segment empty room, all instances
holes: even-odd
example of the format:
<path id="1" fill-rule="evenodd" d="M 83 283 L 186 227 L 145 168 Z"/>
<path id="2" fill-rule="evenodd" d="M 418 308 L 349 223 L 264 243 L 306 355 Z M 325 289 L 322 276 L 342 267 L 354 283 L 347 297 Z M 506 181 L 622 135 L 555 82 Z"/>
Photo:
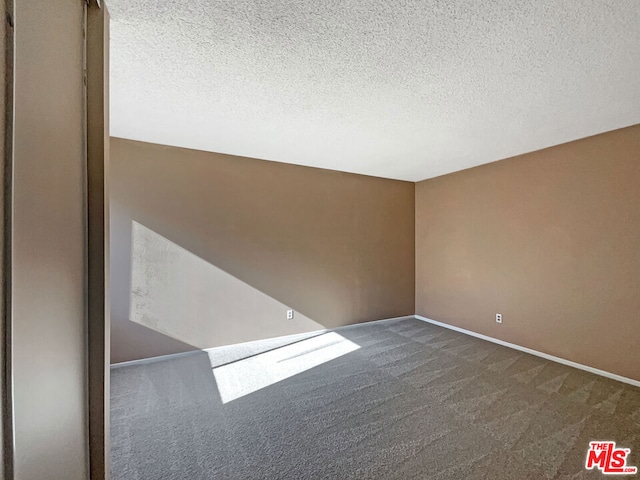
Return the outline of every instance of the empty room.
<path id="1" fill-rule="evenodd" d="M 536 2 L 197 0 L 187 2 L 110 0 L 110 138 L 108 163 L 110 355 L 110 467 L 113 480 L 208 479 L 580 479 L 616 474 L 632 479 L 640 465 L 640 3 L 636 1 Z"/>

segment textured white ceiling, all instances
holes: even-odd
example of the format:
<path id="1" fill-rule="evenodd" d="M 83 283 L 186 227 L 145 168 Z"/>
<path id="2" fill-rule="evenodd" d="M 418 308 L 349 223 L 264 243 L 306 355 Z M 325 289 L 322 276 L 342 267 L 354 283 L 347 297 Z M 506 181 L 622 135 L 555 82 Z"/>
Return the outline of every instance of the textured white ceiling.
<path id="1" fill-rule="evenodd" d="M 111 23 L 111 135 L 125 138 L 413 181 L 424 179 L 640 122 L 640 0 L 487 0 L 481 1 L 419 0 L 110 0 Z"/>

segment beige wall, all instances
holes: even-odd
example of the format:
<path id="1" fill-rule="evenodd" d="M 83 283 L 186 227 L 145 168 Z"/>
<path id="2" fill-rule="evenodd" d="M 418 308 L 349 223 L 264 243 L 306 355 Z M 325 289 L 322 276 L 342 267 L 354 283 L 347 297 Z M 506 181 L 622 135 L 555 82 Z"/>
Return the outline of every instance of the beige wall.
<path id="1" fill-rule="evenodd" d="M 85 154 L 83 137 L 84 109 L 82 76 L 83 68 L 83 2 L 76 0 L 16 0 L 15 5 L 15 100 L 12 258 L 12 355 L 15 479 L 78 480 L 87 478 L 87 457 L 85 305 L 85 223 L 84 194 Z"/>
<path id="2" fill-rule="evenodd" d="M 188 346 L 209 347 L 290 334 L 414 313 L 414 184 L 345 173 L 117 139 L 111 139 L 112 362 L 185 350 Z M 293 321 L 284 318 L 288 307 L 297 311 Z"/>
<path id="3" fill-rule="evenodd" d="M 631 378 L 640 380 L 640 169 L 640 126 L 635 126 L 418 183 L 416 189 L 416 313 L 430 318 Z M 503 313 L 503 325 L 495 323 L 495 313 Z"/>

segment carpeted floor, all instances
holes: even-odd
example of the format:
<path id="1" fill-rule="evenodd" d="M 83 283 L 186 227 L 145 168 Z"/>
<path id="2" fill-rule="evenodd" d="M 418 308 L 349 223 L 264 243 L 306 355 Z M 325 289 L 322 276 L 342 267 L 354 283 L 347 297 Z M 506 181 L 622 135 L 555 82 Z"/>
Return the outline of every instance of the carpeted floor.
<path id="1" fill-rule="evenodd" d="M 626 465 L 640 466 L 640 389 L 413 319 L 364 324 L 337 330 L 338 334 L 361 348 L 223 404 L 207 353 L 202 352 L 155 362 L 112 369 L 112 476 L 113 480 L 284 479 L 485 479 L 498 480 L 606 478 L 598 471 L 585 471 L 584 466 L 589 440 L 612 440 L 632 450 Z"/>

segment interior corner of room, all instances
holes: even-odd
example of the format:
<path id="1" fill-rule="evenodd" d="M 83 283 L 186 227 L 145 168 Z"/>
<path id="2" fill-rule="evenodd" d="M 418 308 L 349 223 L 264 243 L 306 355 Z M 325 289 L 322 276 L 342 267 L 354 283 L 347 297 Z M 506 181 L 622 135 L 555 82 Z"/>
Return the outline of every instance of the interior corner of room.
<path id="1" fill-rule="evenodd" d="M 308 333 L 366 321 L 417 315 L 518 346 L 638 381 L 637 314 L 640 308 L 637 246 L 640 242 L 638 198 L 640 127 L 634 126 L 419 182 L 399 181 L 113 138 L 111 142 L 111 191 L 112 359 L 114 363 L 270 338 Z M 284 318 L 289 308 L 297 313 L 292 321 Z M 505 316 L 502 324 L 494 320 L 498 312 Z"/>

